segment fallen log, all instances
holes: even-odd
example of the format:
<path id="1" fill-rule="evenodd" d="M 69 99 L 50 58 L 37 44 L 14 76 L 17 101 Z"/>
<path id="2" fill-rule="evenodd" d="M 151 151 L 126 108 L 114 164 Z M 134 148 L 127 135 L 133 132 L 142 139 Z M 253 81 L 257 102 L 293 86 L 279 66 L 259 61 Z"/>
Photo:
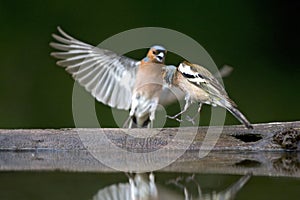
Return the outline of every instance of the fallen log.
<path id="1" fill-rule="evenodd" d="M 242 126 L 224 126 L 221 134 L 212 150 L 204 148 L 202 142 L 206 136 L 208 127 L 199 127 L 192 142 L 186 149 L 182 149 L 182 144 L 185 143 L 185 136 L 190 136 L 196 127 L 174 128 L 164 128 L 160 130 L 158 134 L 148 138 L 138 138 L 124 133 L 125 129 L 110 128 L 96 129 L 85 128 L 49 129 L 0 129 L 0 170 L 4 171 L 19 170 L 42 170 L 85 171 L 110 172 L 115 170 L 104 165 L 91 154 L 91 150 L 88 145 L 84 140 L 96 141 L 93 150 L 105 154 L 117 163 L 123 158 L 120 155 L 103 144 L 108 141 L 97 140 L 98 136 L 104 136 L 111 141 L 111 146 L 116 146 L 131 152 L 139 153 L 144 152 L 152 152 L 167 145 L 170 138 L 174 138 L 176 134 L 181 134 L 180 139 L 170 147 L 170 152 L 185 150 L 185 154 L 168 166 L 159 171 L 165 171 L 195 173 L 212 173 L 245 174 L 250 171 L 255 175 L 287 176 L 300 177 L 300 145 L 298 141 L 300 140 L 300 121 L 294 122 L 283 122 L 259 124 L 255 124 L 253 129 L 246 129 Z M 203 151 L 210 150 L 206 157 L 199 158 L 199 150 Z M 133 129 L 137 134 L 141 132 L 144 134 L 151 130 L 147 129 Z M 158 160 L 164 160 L 168 155 L 160 154 Z M 219 127 L 210 127 L 212 135 L 214 130 L 219 131 Z"/>

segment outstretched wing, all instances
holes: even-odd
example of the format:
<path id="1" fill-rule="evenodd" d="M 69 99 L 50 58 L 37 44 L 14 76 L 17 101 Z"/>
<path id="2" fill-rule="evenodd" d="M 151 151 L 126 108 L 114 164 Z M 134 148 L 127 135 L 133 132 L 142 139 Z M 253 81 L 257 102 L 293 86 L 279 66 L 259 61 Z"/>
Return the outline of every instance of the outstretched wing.
<path id="1" fill-rule="evenodd" d="M 60 35 L 54 34 L 51 36 L 58 42 L 51 42 L 49 45 L 61 52 L 52 52 L 51 55 L 59 59 L 57 65 L 64 67 L 72 76 L 78 82 L 99 101 L 107 105 L 120 109 L 130 109 L 132 93 L 136 77 L 136 72 L 139 65 L 139 62 L 124 56 L 119 55 L 111 51 L 105 49 L 101 49 L 80 41 L 68 35 L 59 26 L 58 28 Z"/>

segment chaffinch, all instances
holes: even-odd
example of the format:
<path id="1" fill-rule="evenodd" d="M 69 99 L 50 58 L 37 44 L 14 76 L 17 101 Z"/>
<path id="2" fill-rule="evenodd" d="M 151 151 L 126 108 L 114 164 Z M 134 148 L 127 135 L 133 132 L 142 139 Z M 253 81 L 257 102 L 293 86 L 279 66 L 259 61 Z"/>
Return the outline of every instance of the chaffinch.
<path id="1" fill-rule="evenodd" d="M 187 111 L 187 110 L 191 103 L 198 102 L 199 104 L 198 112 L 200 112 L 202 104 L 208 104 L 214 106 L 220 106 L 227 109 L 231 113 L 242 123 L 248 128 L 253 128 L 253 127 L 243 114 L 237 109 L 237 105 L 230 99 L 227 93 L 224 88 L 212 74 L 208 70 L 201 66 L 184 61 L 178 67 L 178 68 L 172 65 L 165 66 L 163 72 L 163 77 L 167 84 L 176 86 L 180 88 L 185 94 L 185 105 L 183 110 L 177 114 L 173 116 L 169 116 L 169 118 L 180 120 L 177 117 Z"/>
<path id="2" fill-rule="evenodd" d="M 109 50 L 101 49 L 80 41 L 67 34 L 58 26 L 59 35 L 55 34 L 52 35 L 57 42 L 51 42 L 49 45 L 61 52 L 52 52 L 51 55 L 59 59 L 56 64 L 63 67 L 72 75 L 72 77 L 99 101 L 114 108 L 130 110 L 130 115 L 124 127 L 152 127 L 153 121 L 155 117 L 155 112 L 161 95 L 165 97 L 171 96 L 170 91 L 166 90 L 162 87 L 163 81 L 161 74 L 167 52 L 165 48 L 157 45 L 152 47 L 148 52 L 146 57 L 140 61 L 135 60 L 115 53 Z"/>
<path id="3" fill-rule="evenodd" d="M 167 53 L 166 49 L 160 46 L 153 46 L 148 52 L 146 57 L 142 60 L 137 70 L 135 83 L 133 91 L 130 115 L 132 119 L 128 127 L 133 127 L 131 123 L 135 123 L 139 127 L 143 127 L 147 125 L 151 127 L 153 121 L 155 117 L 155 113 L 163 87 L 162 71 L 162 67 L 165 67 L 164 62 L 166 53 Z"/>

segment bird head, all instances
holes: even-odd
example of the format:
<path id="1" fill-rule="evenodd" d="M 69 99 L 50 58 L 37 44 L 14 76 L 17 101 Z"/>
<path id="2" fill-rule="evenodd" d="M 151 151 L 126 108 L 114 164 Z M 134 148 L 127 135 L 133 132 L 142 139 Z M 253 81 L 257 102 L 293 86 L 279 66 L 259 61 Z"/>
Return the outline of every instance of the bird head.
<path id="1" fill-rule="evenodd" d="M 188 62 L 186 61 L 183 62 L 179 64 L 181 65 L 178 66 L 178 70 L 183 74 L 184 74 L 188 75 L 193 76 L 197 75 L 197 72 L 196 65 Z"/>
<path id="2" fill-rule="evenodd" d="M 143 60 L 146 62 L 163 63 L 164 63 L 165 59 L 165 58 L 167 51 L 164 47 L 156 45 L 154 46 L 152 46 L 148 52 L 146 58 Z"/>

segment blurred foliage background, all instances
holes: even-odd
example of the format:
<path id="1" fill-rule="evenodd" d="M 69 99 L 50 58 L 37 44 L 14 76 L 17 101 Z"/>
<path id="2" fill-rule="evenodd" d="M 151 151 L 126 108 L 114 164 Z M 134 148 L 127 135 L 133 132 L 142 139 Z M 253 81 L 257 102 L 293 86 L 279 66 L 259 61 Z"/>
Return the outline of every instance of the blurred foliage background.
<path id="1" fill-rule="evenodd" d="M 300 116 L 299 100 L 300 96 L 299 90 L 300 86 L 299 49 L 299 15 L 300 5 L 299 1 L 261 1 L 257 0 L 249 1 L 230 0 L 226 1 L 217 0 L 207 1 L 110 1 L 88 0 L 79 2 L 68 0 L 36 1 L 13 1 L 1 0 L 0 5 L 0 53 L 1 57 L 0 74 L 0 128 L 49 128 L 70 127 L 74 126 L 72 115 L 72 90 L 74 81 L 64 70 L 56 66 L 55 61 L 49 54 L 52 50 L 48 44 L 52 40 L 51 35 L 59 25 L 71 35 L 83 41 L 96 45 L 112 35 L 132 28 L 152 26 L 157 27 L 163 27 L 179 31 L 193 38 L 205 48 L 219 67 L 225 64 L 233 66 L 234 70 L 230 77 L 224 79 L 225 86 L 231 97 L 238 103 L 239 107 L 252 123 L 261 122 L 299 120 Z M 110 115 L 110 108 L 99 103 L 96 106 L 100 116 Z M 104 117 L 100 124 L 105 127 L 113 127 L 114 123 L 110 117 Z M 202 115 L 204 122 L 209 119 L 209 108 L 204 108 Z M 226 124 L 239 124 L 232 116 L 228 114 Z M 172 57 L 166 61 L 172 63 Z"/>

